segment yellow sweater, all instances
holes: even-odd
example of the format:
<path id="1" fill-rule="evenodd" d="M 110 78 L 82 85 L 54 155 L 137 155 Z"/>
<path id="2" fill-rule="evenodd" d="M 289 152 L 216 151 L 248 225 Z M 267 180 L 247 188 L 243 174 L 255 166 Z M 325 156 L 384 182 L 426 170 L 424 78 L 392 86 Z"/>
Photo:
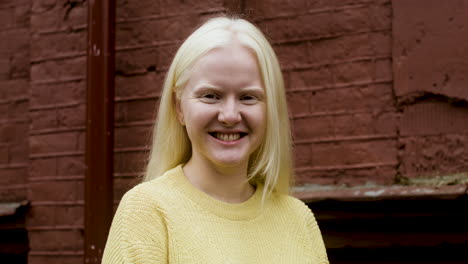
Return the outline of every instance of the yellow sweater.
<path id="1" fill-rule="evenodd" d="M 304 203 L 292 197 L 273 193 L 265 202 L 263 210 L 261 206 L 262 187 L 258 187 L 252 197 L 240 204 L 231 204 L 217 200 L 197 189 L 187 180 L 180 165 L 158 178 L 138 185 L 126 193 L 122 199 L 114 218 L 105 249 L 102 263 L 106 264 L 195 263 L 205 264 L 246 263 L 282 263 L 292 263 L 296 264 L 309 263 L 328 263 L 322 236 L 312 213 Z"/>

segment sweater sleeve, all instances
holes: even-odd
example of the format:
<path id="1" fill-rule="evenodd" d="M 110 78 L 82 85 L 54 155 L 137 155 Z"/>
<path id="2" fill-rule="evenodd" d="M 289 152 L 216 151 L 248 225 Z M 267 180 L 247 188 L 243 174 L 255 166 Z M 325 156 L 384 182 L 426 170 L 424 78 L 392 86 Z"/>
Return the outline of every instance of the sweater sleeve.
<path id="1" fill-rule="evenodd" d="M 163 217 L 162 211 L 153 199 L 149 198 L 147 194 L 138 188 L 134 188 L 125 194 L 120 203 L 113 220 L 108 238 L 103 255 L 102 264 L 146 264 L 167 263 L 168 248 L 167 250 L 168 240 L 167 226 Z"/>
<path id="2" fill-rule="evenodd" d="M 315 218 L 314 215 L 311 210 L 307 207 L 306 223 L 309 236 L 315 255 L 317 256 L 320 262 L 318 263 L 323 264 L 329 264 L 329 262 L 327 256 L 326 250 L 321 233 Z"/>

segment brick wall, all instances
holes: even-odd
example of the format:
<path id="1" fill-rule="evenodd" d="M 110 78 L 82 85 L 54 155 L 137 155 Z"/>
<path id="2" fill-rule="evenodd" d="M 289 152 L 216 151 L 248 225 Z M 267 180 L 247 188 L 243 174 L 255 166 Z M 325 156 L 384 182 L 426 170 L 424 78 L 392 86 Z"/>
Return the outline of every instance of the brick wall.
<path id="1" fill-rule="evenodd" d="M 28 118 L 29 96 L 28 98 L 29 85 L 28 81 L 29 75 L 29 13 L 30 1 L 25 0 L 23 1 L 1 1 L 0 6 L 0 57 L 0 176 L 0 202 L 9 202 L 27 200 L 27 195 L 28 136 Z"/>
<path id="2" fill-rule="evenodd" d="M 31 202 L 30 214 L 27 220 L 30 244 L 29 263 L 82 263 L 83 229 L 84 162 L 86 69 L 87 6 L 85 1 L 56 0 L 52 1 L 32 0 L 30 12 L 30 72 L 29 113 L 30 118 L 29 145 L 29 188 L 28 197 Z"/>
<path id="3" fill-rule="evenodd" d="M 369 184 L 392 184 L 397 163 L 396 154 L 396 123 L 392 92 L 391 47 L 391 6 L 389 1 L 259 1 L 247 7 L 270 38 L 279 57 L 284 72 L 293 127 L 296 155 L 296 184 L 301 185 L 315 184 L 351 186 Z"/>

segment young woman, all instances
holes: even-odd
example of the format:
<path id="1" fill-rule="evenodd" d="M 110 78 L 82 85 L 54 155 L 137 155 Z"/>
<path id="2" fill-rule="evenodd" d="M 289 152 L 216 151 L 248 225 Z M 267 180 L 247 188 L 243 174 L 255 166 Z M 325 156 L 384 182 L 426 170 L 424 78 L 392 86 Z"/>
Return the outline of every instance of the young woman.
<path id="1" fill-rule="evenodd" d="M 178 263 L 328 263 L 322 237 L 312 212 L 304 203 L 287 195 L 292 174 L 291 141 L 283 80 L 278 61 L 270 44 L 257 28 L 245 20 L 220 17 L 208 21 L 187 38 L 178 51 L 166 76 L 158 117 L 154 131 L 154 137 L 144 182 L 135 187 L 124 195 L 114 218 L 104 253 L 103 263 Z"/>

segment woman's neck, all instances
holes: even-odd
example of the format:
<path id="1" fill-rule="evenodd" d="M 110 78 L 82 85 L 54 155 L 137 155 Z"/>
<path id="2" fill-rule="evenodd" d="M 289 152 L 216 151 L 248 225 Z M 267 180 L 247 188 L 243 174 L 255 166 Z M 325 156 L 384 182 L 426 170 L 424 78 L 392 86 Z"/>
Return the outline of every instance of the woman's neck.
<path id="1" fill-rule="evenodd" d="M 256 188 L 250 184 L 247 179 L 247 165 L 231 167 L 217 167 L 207 161 L 200 160 L 192 157 L 187 164 L 183 167 L 184 173 L 187 178 L 195 187 L 216 199 L 230 203 L 240 203 L 249 199 L 253 194 Z"/>

